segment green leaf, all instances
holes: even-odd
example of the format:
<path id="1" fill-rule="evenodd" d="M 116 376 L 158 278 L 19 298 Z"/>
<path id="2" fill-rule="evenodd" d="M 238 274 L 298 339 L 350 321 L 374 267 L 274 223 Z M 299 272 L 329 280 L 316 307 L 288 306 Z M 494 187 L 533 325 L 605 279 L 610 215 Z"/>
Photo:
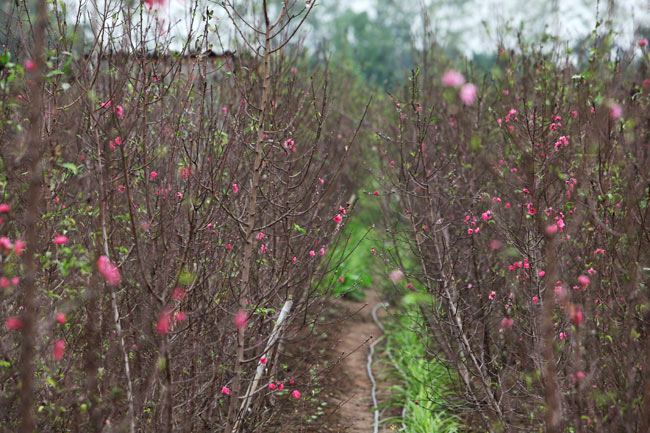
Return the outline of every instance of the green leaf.
<path id="1" fill-rule="evenodd" d="M 5 66 L 9 63 L 11 56 L 10 52 L 8 51 L 7 51 L 1 56 L 0 57 L 0 65 L 4 67 Z"/>
<path id="2" fill-rule="evenodd" d="M 404 306 L 427 304 L 432 302 L 432 298 L 430 295 L 423 293 L 411 292 L 406 295 L 402 298 L 402 302 Z"/>
<path id="3" fill-rule="evenodd" d="M 192 284 L 196 277 L 195 276 L 192 272 L 187 271 L 183 271 L 179 276 L 178 281 L 179 285 L 184 286 L 188 286 Z"/>
<path id="4" fill-rule="evenodd" d="M 480 150 L 481 146 L 481 140 L 479 136 L 477 135 L 476 135 L 471 138 L 470 145 L 471 150 L 475 151 Z"/>
<path id="5" fill-rule="evenodd" d="M 70 171 L 73 175 L 77 175 L 78 173 L 78 167 L 75 165 L 71 163 L 61 163 L 60 166 Z"/>

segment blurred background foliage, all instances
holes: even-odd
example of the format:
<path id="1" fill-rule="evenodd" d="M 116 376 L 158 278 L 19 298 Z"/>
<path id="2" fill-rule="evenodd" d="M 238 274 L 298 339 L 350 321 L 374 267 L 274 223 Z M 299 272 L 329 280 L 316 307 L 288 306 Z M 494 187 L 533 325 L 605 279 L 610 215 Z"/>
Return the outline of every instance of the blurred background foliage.
<path id="1" fill-rule="evenodd" d="M 333 65 L 359 74 L 372 86 L 390 89 L 409 75 L 409 71 L 417 64 L 422 65 L 423 48 L 437 47 L 436 55 L 459 60 L 468 58 L 478 70 L 487 72 L 495 65 L 497 54 L 495 48 L 502 43 L 506 45 L 525 43 L 538 46 L 544 45 L 545 49 L 566 48 L 572 53 L 571 59 L 575 62 L 585 61 L 588 57 L 593 30 L 597 22 L 607 24 L 614 32 L 614 48 L 627 46 L 638 37 L 648 35 L 647 18 L 650 18 L 650 6 L 646 3 L 634 0 L 602 2 L 590 0 L 578 0 L 573 2 L 508 0 L 503 1 L 449 0 L 422 0 L 406 2 L 391 0 L 365 0 L 352 3 L 337 1 L 324 1 L 308 21 L 313 31 L 306 38 L 306 45 L 315 60 L 330 59 Z"/>
<path id="2" fill-rule="evenodd" d="M 336 0 L 320 0 L 300 33 L 301 39 L 292 43 L 303 45 L 311 62 L 318 63 L 329 61 L 332 68 L 343 69 L 348 77 L 355 74 L 373 88 L 394 89 L 416 64 L 423 65 L 423 48 L 437 47 L 436 58 L 444 54 L 446 58 L 470 60 L 480 71 L 489 71 L 496 62 L 496 47 L 503 43 L 506 47 L 523 43 L 550 49 L 569 49 L 573 63 L 585 61 L 588 57 L 593 30 L 598 22 L 614 30 L 613 50 L 626 47 L 640 37 L 649 35 L 650 5 L 644 0 L 576 0 L 572 2 L 528 0 L 416 0 L 405 2 L 394 0 L 358 0 L 351 2 Z M 246 51 L 235 39 L 239 36 L 216 0 L 185 1 L 170 0 L 156 8 L 155 17 L 175 36 L 171 48 L 180 51 L 190 28 L 198 32 L 194 46 L 201 40 L 204 27 L 209 31 L 208 39 L 215 52 L 230 50 Z M 7 21 L 12 19 L 13 2 L 1 2 L 0 7 L 0 43 L 11 50 L 16 45 L 15 36 L 7 32 Z M 79 15 L 79 26 L 86 31 L 76 32 L 76 47 L 82 52 L 85 40 L 92 41 L 91 14 Z M 80 0 L 58 0 L 59 8 L 67 11 L 67 25 L 72 36 L 76 16 L 74 12 Z M 236 1 L 242 16 L 260 19 L 260 5 L 253 0 Z M 282 0 L 269 0 L 272 10 L 279 11 Z M 305 4 L 297 1 L 294 8 L 297 13 Z M 98 6 L 115 0 L 97 0 Z M 136 8 L 139 2 L 134 0 L 131 7 Z"/>

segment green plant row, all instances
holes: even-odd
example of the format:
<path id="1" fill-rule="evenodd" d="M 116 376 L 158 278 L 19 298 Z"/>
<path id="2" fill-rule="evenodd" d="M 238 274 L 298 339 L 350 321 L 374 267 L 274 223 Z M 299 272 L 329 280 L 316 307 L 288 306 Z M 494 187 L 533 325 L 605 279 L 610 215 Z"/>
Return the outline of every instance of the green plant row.
<path id="1" fill-rule="evenodd" d="M 443 364 L 429 355 L 417 330 L 421 329 L 423 320 L 417 308 L 409 306 L 394 316 L 386 323 L 385 345 L 387 361 L 392 364 L 398 383 L 392 386 L 393 397 L 395 404 L 403 408 L 401 421 L 409 433 L 450 433 L 462 431 L 462 427 L 457 416 L 451 413 L 446 402 L 452 394 L 453 373 Z"/>

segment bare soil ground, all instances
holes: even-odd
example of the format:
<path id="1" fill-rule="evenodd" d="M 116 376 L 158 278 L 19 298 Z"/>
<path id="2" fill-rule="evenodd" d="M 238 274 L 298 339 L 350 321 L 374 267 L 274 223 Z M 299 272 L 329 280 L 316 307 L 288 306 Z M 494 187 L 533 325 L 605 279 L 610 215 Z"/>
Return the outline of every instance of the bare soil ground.
<path id="1" fill-rule="evenodd" d="M 371 397 L 370 399 L 371 384 L 366 372 L 367 356 L 370 344 L 382 334 L 372 320 L 371 313 L 372 308 L 379 300 L 374 291 L 367 294 L 364 302 L 357 302 L 342 300 L 337 300 L 337 305 L 346 310 L 348 319 L 342 328 L 338 337 L 337 353 L 342 356 L 340 368 L 341 383 L 339 395 L 335 396 L 334 402 L 340 405 L 341 432 L 352 433 L 372 431 L 373 419 Z"/>
<path id="2" fill-rule="evenodd" d="M 370 344 L 382 335 L 381 330 L 374 323 L 371 313 L 374 306 L 381 302 L 379 295 L 376 291 L 370 290 L 363 301 L 335 300 L 334 304 L 337 310 L 345 312 L 345 321 L 335 338 L 337 343 L 333 352 L 340 360 L 337 375 L 340 384 L 332 397 L 332 404 L 338 408 L 336 420 L 336 427 L 334 431 L 344 433 L 360 433 L 373 432 L 374 420 L 371 397 L 371 383 L 367 373 L 367 362 Z M 375 355 L 373 359 L 373 373 L 378 385 L 377 393 L 380 405 L 386 402 L 389 397 L 387 371 L 386 366 L 378 362 L 382 348 L 380 343 L 375 349 Z M 387 432 L 392 431 L 389 425 L 379 427 L 379 432 Z M 379 321 L 383 317 L 384 309 L 379 309 L 378 313 Z M 383 413 L 381 418 L 387 416 Z"/>
<path id="3" fill-rule="evenodd" d="M 371 396 L 371 383 L 367 373 L 367 362 L 370 344 L 382 335 L 372 318 L 372 310 L 381 300 L 377 291 L 370 290 L 363 301 L 359 302 L 342 299 L 329 300 L 327 306 L 321 313 L 319 329 L 326 337 L 318 340 L 310 349 L 314 357 L 322 357 L 322 365 L 328 366 L 322 375 L 321 384 L 324 390 L 318 400 L 327 404 L 302 407 L 305 418 L 315 413 L 320 413 L 319 417 L 308 424 L 302 422 L 282 431 L 308 433 L 372 433 L 374 425 Z M 380 405 L 390 400 L 390 379 L 387 374 L 389 367 L 381 361 L 382 343 L 375 347 L 373 372 L 378 384 L 377 393 Z M 381 418 L 398 415 L 399 409 L 391 408 L 381 413 Z M 394 432 L 390 425 L 380 425 L 379 433 Z M 380 321 L 385 313 L 381 308 L 378 313 Z"/>

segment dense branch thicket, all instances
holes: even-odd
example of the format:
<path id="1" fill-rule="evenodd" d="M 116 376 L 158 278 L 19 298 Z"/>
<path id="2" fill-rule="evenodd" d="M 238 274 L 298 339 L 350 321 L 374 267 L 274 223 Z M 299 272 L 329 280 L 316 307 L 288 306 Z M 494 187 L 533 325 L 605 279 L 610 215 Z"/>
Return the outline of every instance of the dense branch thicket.
<path id="1" fill-rule="evenodd" d="M 20 0 L 4 8 L 0 61 L 0 304 L 4 329 L 0 336 L 0 431 L 286 431 L 286 418 L 301 421 L 326 369 L 307 350 L 316 341 L 321 295 L 344 280 L 340 261 L 347 256 L 345 238 L 339 235 L 356 192 L 366 192 L 388 223 L 386 246 L 370 250 L 399 267 L 391 276 L 410 308 L 394 326 L 410 327 L 427 346 L 426 360 L 448 370 L 450 389 L 430 389 L 430 397 L 478 431 L 643 432 L 650 430 L 650 330 L 650 223 L 650 82 L 647 43 L 611 57 L 611 37 L 596 29 L 588 63 L 576 66 L 543 48 L 500 49 L 493 70 L 470 83 L 431 53 L 422 52 L 422 69 L 413 71 L 408 87 L 376 98 L 393 104 L 371 113 L 377 135 L 363 144 L 363 157 L 349 158 L 368 106 L 358 100 L 368 89 L 341 63 L 343 73 L 309 65 L 295 38 L 315 2 L 264 2 L 246 11 L 231 0 L 218 3 L 236 38 L 225 48 L 212 10 L 189 5 L 195 30 L 174 52 L 170 28 L 156 12 L 161 0 L 87 2 L 76 14 L 64 11 L 61 2 Z M 364 166 L 375 172 L 382 187 L 370 193 L 359 186 Z M 379 171 L 367 158 L 379 154 Z"/>
<path id="2" fill-rule="evenodd" d="M 312 315 L 320 297 L 313 287 L 328 271 L 322 263 L 338 232 L 339 221 L 332 221 L 348 198 L 343 168 L 357 125 L 330 112 L 327 82 L 317 70 L 310 80 L 295 71 L 301 60 L 280 54 L 299 26 L 290 22 L 302 19 L 311 9 L 288 2 L 273 24 L 264 5 L 263 50 L 215 55 L 207 44 L 211 11 L 206 11 L 203 39 L 191 34 L 181 52 L 172 52 L 165 28 L 150 7 L 156 3 L 105 2 L 105 8 L 88 5 L 93 28 L 83 30 L 54 2 L 43 26 L 45 49 L 39 49 L 37 26 L 26 1 L 11 7 L 0 74 L 1 285 L 0 300 L 5 330 L 0 335 L 0 423 L 2 430 L 49 431 L 252 431 L 303 404 L 317 378 L 309 369 L 318 362 L 302 352 L 286 351 L 293 345 L 309 345 Z M 27 189 L 36 175 L 35 206 L 29 208 Z M 28 323 L 34 353 L 20 356 L 28 338 Z M 27 257 L 36 259 L 34 274 L 25 276 Z M 34 378 L 33 390 L 22 386 L 21 374 Z M 78 43 L 85 30 L 95 35 L 90 42 Z M 25 299 L 26 284 L 36 285 L 33 297 Z M 18 412 L 19 396 L 26 402 L 26 411 Z M 225 3 L 226 11 L 237 17 L 234 6 Z M 25 251 L 25 233 L 34 231 Z M 283 305 L 289 314 L 277 323 Z M 36 169 L 31 165 L 30 153 L 36 155 Z M 261 375 L 252 382 L 259 364 Z M 277 339 L 268 341 L 275 327 Z"/>
<path id="3" fill-rule="evenodd" d="M 476 89 L 462 87 L 463 77 L 452 71 L 441 81 L 444 69 L 415 71 L 402 99 L 394 100 L 393 126 L 380 129 L 384 190 L 394 244 L 406 249 L 394 257 L 409 282 L 432 296 L 418 307 L 426 324 L 419 329 L 429 342 L 430 354 L 448 366 L 457 386 L 451 406 L 476 421 L 478 431 L 647 431 L 650 413 L 650 384 L 645 373 L 648 368 L 650 249 L 648 200 L 650 192 L 650 81 L 647 76 L 648 52 L 635 47 L 610 62 L 608 38 L 602 38 L 594 47 L 589 63 L 579 68 L 541 51 L 523 48 L 523 54 L 501 49 L 497 65 Z M 431 398 L 435 400 L 439 390 L 431 390 Z"/>

